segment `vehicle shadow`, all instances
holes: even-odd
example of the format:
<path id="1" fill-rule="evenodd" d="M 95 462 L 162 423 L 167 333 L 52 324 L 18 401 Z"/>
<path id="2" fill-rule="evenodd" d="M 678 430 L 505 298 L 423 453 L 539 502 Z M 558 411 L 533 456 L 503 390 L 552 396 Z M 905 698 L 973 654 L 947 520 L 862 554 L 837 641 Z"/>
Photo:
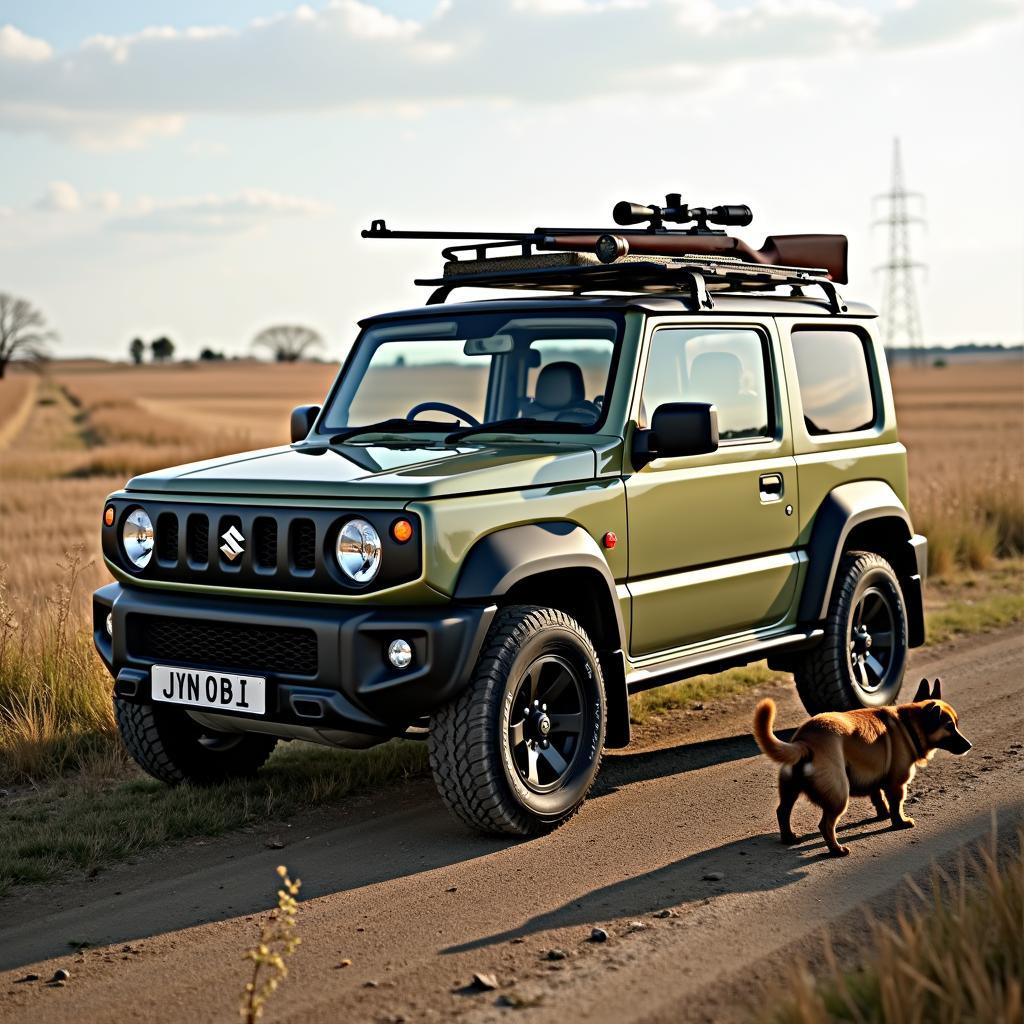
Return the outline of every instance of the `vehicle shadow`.
<path id="1" fill-rule="evenodd" d="M 328 810 L 303 813 L 289 825 L 270 824 L 220 840 L 183 842 L 132 865 L 117 865 L 94 880 L 19 892 L 0 902 L 6 920 L 0 931 L 0 971 L 67 952 L 68 935 L 97 946 L 136 940 L 218 920 L 264 912 L 272 907 L 274 869 L 284 861 L 303 881 L 303 899 L 336 894 L 500 855 L 509 848 L 559 841 L 564 833 L 527 839 L 485 837 L 465 829 L 447 813 L 430 782 L 424 778 L 362 799 L 368 810 L 339 813 Z M 639 783 L 755 756 L 758 750 L 750 736 L 739 735 L 701 742 L 608 757 L 594 794 L 595 800 Z M 693 859 L 693 871 L 723 851 L 712 850 Z M 736 846 L 753 855 L 758 840 L 746 840 Z M 275 848 L 269 841 L 278 834 L 287 839 L 286 849 Z M 643 913 L 638 897 L 637 906 L 622 913 Z M 694 889 L 706 896 L 707 883 Z M 169 861 L 179 866 L 167 872 Z"/>
<path id="2" fill-rule="evenodd" d="M 605 758 L 600 776 L 590 799 L 596 799 L 617 791 L 625 786 L 654 779 L 663 779 L 720 764 L 748 759 L 760 755 L 760 751 L 749 732 L 692 743 L 684 742 L 673 746 L 644 751 L 611 754 Z M 787 740 L 795 730 L 782 730 L 777 733 L 780 739 Z"/>

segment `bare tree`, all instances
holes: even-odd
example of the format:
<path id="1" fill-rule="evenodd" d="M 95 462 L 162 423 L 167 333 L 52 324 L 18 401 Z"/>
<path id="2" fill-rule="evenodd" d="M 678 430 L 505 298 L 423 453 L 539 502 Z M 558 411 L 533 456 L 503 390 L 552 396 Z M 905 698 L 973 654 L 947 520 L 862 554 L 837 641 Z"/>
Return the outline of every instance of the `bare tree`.
<path id="1" fill-rule="evenodd" d="M 0 380 L 4 377 L 8 363 L 15 359 L 20 359 L 41 362 L 47 358 L 49 344 L 57 340 L 58 334 L 47 326 L 45 316 L 26 300 L 4 293 L 0 293 Z"/>
<path id="2" fill-rule="evenodd" d="M 273 353 L 276 360 L 280 362 L 294 362 L 308 356 L 311 349 L 322 347 L 324 342 L 319 333 L 310 328 L 299 325 L 275 325 L 262 330 L 252 341 L 252 347 L 267 349 Z"/>

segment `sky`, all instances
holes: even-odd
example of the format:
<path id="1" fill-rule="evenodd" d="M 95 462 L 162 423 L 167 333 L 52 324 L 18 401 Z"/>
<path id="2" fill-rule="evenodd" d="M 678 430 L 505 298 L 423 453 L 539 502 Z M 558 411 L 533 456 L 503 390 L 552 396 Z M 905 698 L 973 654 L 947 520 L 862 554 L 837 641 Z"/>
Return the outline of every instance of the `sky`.
<path id="1" fill-rule="evenodd" d="M 850 236 L 852 279 L 845 296 L 880 303 L 887 236 L 872 196 L 889 189 L 893 139 L 900 137 L 907 187 L 923 194 L 912 236 L 914 257 L 928 265 L 917 284 L 926 342 L 940 344 L 1024 339 L 1024 198 L 1021 194 L 1024 7 L 1019 0 L 329 0 L 299 5 L 282 0 L 89 0 L 0 0 L 0 288 L 40 306 L 60 335 L 59 354 L 125 358 L 130 338 L 169 335 L 187 357 L 207 346 L 240 355 L 262 327 L 281 321 L 308 324 L 324 334 L 331 358 L 343 355 L 363 316 L 424 301 L 411 279 L 440 273 L 434 243 L 360 240 L 359 229 L 382 217 L 393 227 L 528 231 L 537 226 L 608 225 L 615 201 L 659 202 L 670 191 L 692 204 L 748 203 L 755 222 L 737 233 L 759 246 L 765 234 L 838 231 Z"/>

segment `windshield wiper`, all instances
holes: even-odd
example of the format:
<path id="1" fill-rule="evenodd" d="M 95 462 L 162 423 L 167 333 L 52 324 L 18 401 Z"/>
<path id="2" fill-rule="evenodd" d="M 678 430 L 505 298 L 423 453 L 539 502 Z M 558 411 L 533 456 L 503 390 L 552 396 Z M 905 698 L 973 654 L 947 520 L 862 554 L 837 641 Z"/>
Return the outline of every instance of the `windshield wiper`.
<path id="1" fill-rule="evenodd" d="M 532 417 L 516 417 L 459 429 L 447 435 L 444 442 L 451 443 L 478 433 L 521 433 L 540 432 L 544 433 L 559 432 L 579 432 L 582 424 L 553 420 L 543 420 Z"/>
<path id="2" fill-rule="evenodd" d="M 340 444 L 357 436 L 370 433 L 396 433 L 400 432 L 415 433 L 445 432 L 458 423 L 453 421 L 447 422 L 400 418 L 393 418 L 375 423 L 359 426 L 354 426 L 331 436 L 328 442 L 333 445 Z"/>

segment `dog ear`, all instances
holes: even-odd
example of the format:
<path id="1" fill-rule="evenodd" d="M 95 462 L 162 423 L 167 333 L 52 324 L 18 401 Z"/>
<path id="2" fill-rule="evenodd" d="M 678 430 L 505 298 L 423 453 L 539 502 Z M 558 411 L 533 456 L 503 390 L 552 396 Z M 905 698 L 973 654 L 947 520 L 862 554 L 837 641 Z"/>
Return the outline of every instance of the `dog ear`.
<path id="1" fill-rule="evenodd" d="M 941 699 L 941 680 L 937 677 L 934 682 L 931 694 L 931 699 Z"/>
<path id="2" fill-rule="evenodd" d="M 927 679 L 922 679 L 919 685 L 913 700 L 914 703 L 929 699 L 929 684 Z"/>

